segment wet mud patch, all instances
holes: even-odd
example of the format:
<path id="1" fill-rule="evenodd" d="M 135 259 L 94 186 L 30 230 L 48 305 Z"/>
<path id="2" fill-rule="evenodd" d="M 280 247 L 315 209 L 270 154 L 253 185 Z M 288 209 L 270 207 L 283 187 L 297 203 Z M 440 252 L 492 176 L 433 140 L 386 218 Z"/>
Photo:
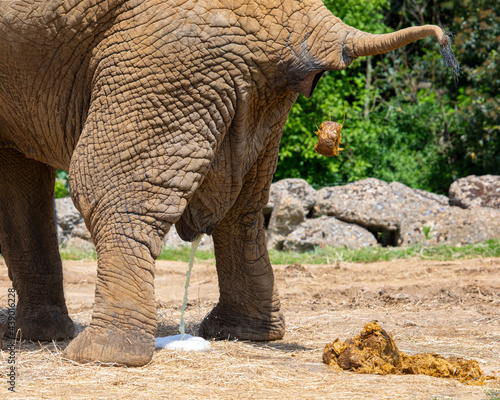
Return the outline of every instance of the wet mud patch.
<path id="1" fill-rule="evenodd" d="M 326 345 L 323 355 L 323 362 L 328 365 L 359 373 L 388 375 L 386 374 L 405 375 L 427 375 L 440 378 L 451 378 L 467 384 L 480 385 L 484 384 L 486 380 L 495 379 L 495 377 L 482 374 L 478 361 L 457 357 L 446 358 L 437 354 L 423 353 L 412 355 L 408 355 L 399 350 L 391 335 L 381 328 L 377 322 L 366 323 L 360 334 L 343 342 L 338 339 Z"/>

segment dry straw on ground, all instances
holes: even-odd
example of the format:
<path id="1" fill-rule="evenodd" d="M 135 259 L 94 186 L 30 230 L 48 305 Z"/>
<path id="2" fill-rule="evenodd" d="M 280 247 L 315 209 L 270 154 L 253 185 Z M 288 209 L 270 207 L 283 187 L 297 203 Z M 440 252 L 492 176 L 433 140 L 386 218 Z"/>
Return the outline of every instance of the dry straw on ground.
<path id="1" fill-rule="evenodd" d="M 336 370 L 322 363 L 324 346 L 334 337 L 346 338 L 354 336 L 367 320 L 376 320 L 390 331 L 401 350 L 408 354 L 424 352 L 475 359 L 487 375 L 500 370 L 500 323 L 498 311 L 500 304 L 500 259 L 484 259 L 454 262 L 397 261 L 371 264 L 305 265 L 299 270 L 285 266 L 276 266 L 276 278 L 287 323 L 287 332 L 284 340 L 267 343 L 229 341 L 213 342 L 211 351 L 189 353 L 157 349 L 150 364 L 140 368 L 107 367 L 75 364 L 62 358 L 62 350 L 69 341 L 50 343 L 18 342 L 16 360 L 16 394 L 7 393 L 6 374 L 8 365 L 5 351 L 0 352 L 0 398 L 19 399 L 296 399 L 428 399 L 493 400 L 495 391 L 500 391 L 500 380 L 487 381 L 483 387 L 467 386 L 455 380 L 419 375 L 394 375 L 360 374 Z M 177 333 L 185 274 L 188 265 L 182 263 L 158 262 L 156 283 L 161 336 Z M 65 262 L 66 296 L 70 312 L 80 331 L 90 322 L 96 263 Z M 207 264 L 197 264 L 194 268 L 186 313 L 187 333 L 195 334 L 201 320 L 217 300 L 217 283 L 215 266 Z M 6 293 L 10 283 L 7 278 L 0 281 L 0 293 Z M 4 265 L 0 265 L 0 276 L 7 276 Z"/>

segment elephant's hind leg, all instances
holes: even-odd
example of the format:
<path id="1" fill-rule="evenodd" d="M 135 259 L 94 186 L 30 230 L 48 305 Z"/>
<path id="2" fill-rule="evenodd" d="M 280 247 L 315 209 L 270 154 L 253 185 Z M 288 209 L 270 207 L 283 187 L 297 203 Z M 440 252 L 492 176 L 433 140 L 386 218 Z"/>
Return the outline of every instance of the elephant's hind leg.
<path id="1" fill-rule="evenodd" d="M 231 210 L 219 224 L 213 234 L 220 293 L 219 303 L 203 321 L 200 327 L 200 335 L 206 338 L 228 339 L 227 338 L 261 341 L 282 339 L 285 329 L 284 318 L 280 310 L 280 303 L 271 265 L 266 248 L 262 209 L 267 200 L 263 198 L 263 186 L 272 179 L 272 173 L 266 173 L 267 159 L 259 161 L 250 173 L 239 197 Z M 262 178 L 262 174 L 269 176 Z"/>
<path id="2" fill-rule="evenodd" d="M 37 161 L 26 158 L 23 154 L 11 149 L 0 149 L 0 240 L 2 252 L 7 264 L 9 276 L 18 295 L 18 302 L 16 310 L 16 328 L 21 330 L 23 339 L 42 340 L 56 340 L 74 337 L 74 325 L 69 317 L 64 299 L 62 265 L 58 248 L 54 210 L 54 191 L 55 169 Z"/>
<path id="3" fill-rule="evenodd" d="M 280 303 L 277 290 L 275 286 L 273 272 L 266 248 L 262 218 L 252 215 L 244 215 L 239 222 L 235 217 L 234 224 L 219 225 L 213 235 L 214 241 L 220 292 L 219 303 L 203 321 L 200 327 L 200 336 L 207 338 L 226 339 L 236 339 L 262 341 L 282 339 L 284 333 L 285 325 L 283 316 L 280 310 Z"/>

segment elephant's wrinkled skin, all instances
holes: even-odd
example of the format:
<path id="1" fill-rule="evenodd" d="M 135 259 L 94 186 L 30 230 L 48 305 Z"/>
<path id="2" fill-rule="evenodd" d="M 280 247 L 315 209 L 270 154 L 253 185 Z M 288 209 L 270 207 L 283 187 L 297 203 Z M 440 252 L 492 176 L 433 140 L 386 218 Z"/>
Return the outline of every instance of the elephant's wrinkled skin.
<path id="1" fill-rule="evenodd" d="M 205 337 L 271 340 L 284 336 L 284 321 L 265 244 L 262 212 L 276 165 L 280 138 L 287 115 L 299 93 L 310 96 L 323 71 L 344 69 L 358 56 L 383 53 L 432 34 L 444 45 L 448 40 L 439 27 L 427 26 L 376 36 L 357 31 L 331 15 L 319 0 L 170 0 L 75 0 L 39 2 L 27 0 L 0 2 L 0 236 L 2 250 L 19 299 L 15 323 L 26 339 L 48 340 L 72 337 L 75 332 L 65 304 L 53 209 L 53 189 L 56 167 L 69 171 L 71 196 L 91 232 L 98 254 L 98 272 L 92 323 L 64 350 L 67 357 L 81 362 L 98 361 L 140 366 L 151 361 L 156 327 L 154 260 L 159 256 L 162 238 L 174 223 L 182 238 L 192 240 L 198 232 L 213 234 L 220 288 L 220 302 L 201 324 L 200 334 Z"/>

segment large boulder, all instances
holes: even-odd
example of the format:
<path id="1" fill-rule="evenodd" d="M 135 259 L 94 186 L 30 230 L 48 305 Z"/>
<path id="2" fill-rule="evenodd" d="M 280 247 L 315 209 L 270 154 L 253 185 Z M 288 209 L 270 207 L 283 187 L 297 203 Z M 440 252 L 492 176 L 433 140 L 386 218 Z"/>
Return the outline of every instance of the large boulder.
<path id="1" fill-rule="evenodd" d="M 70 235 L 74 238 L 78 238 L 87 241 L 91 241 L 91 235 L 86 226 L 84 221 L 82 219 L 82 221 L 74 225 Z"/>
<path id="2" fill-rule="evenodd" d="M 295 230 L 288 235 L 285 240 L 283 246 L 284 250 L 304 252 L 302 251 L 313 250 L 316 246 L 323 247 L 327 246 L 338 247 L 358 248 L 370 246 L 376 246 L 378 243 L 374 236 L 368 231 L 357 225 L 344 222 L 332 217 L 323 216 L 315 219 L 309 219 L 304 222 Z"/>
<path id="3" fill-rule="evenodd" d="M 387 183 L 374 178 L 369 178 L 342 186 L 332 187 L 328 187 L 321 189 L 317 192 L 317 199 L 314 212 L 314 216 L 333 216 L 343 221 L 359 225 L 365 227 L 376 228 L 391 231 L 396 231 L 399 227 L 399 220 L 398 216 L 401 206 L 393 194 Z"/>
<path id="4" fill-rule="evenodd" d="M 394 231 L 400 230 L 402 221 L 409 219 L 415 219 L 443 209 L 448 207 L 448 198 L 443 196 L 420 190 L 412 189 L 405 185 L 397 182 L 388 183 L 374 178 L 369 178 L 342 186 L 323 188 L 317 192 L 317 201 L 314 214 L 318 216 L 324 215 L 333 216 L 344 221 L 357 224 L 367 228 Z"/>
<path id="5" fill-rule="evenodd" d="M 59 226 L 66 230 L 72 231 L 73 226 L 84 220 L 74 205 L 70 197 L 65 198 L 59 198 L 55 200 L 56 215 Z"/>
<path id="6" fill-rule="evenodd" d="M 272 184 L 270 188 L 269 200 L 263 211 L 265 216 L 269 218 L 276 204 L 284 192 L 299 201 L 305 214 L 307 215 L 309 211 L 313 208 L 316 201 L 316 190 L 306 181 L 303 179 L 292 178 L 281 180 Z"/>
<path id="7" fill-rule="evenodd" d="M 417 189 L 413 189 L 405 185 L 398 182 L 392 182 L 389 186 L 391 193 L 394 197 L 397 208 L 398 230 L 396 236 L 396 245 L 400 245 L 404 244 L 403 237 L 409 229 L 411 229 L 416 225 L 424 226 L 429 221 L 436 219 L 438 215 L 444 215 L 450 209 L 448 197 Z"/>
<path id="8" fill-rule="evenodd" d="M 424 218 L 417 221 L 409 221 L 408 225 L 401 235 L 401 245 L 410 245 L 424 242 L 430 244 L 436 245 L 440 244 L 461 245 L 475 243 L 485 241 L 491 239 L 500 239 L 500 211 L 492 208 L 485 207 L 481 207 L 470 209 L 464 209 L 457 207 L 449 207 L 440 212 L 429 214 Z"/>
<path id="9" fill-rule="evenodd" d="M 457 206 L 463 208 L 492 207 L 490 208 L 500 209 L 500 176 L 494 175 L 490 175 L 478 176 L 472 175 L 453 182 L 449 189 L 449 200 L 451 205 Z"/>
<path id="10" fill-rule="evenodd" d="M 461 209 L 450 207 L 447 197 L 420 190 L 412 189 L 407 186 L 397 182 L 389 184 L 374 178 L 370 178 L 340 187 L 326 188 L 319 190 L 317 194 L 318 198 L 315 208 L 315 215 L 323 215 L 334 216 L 346 222 L 357 224 L 377 235 L 383 244 L 396 245 L 405 245 L 425 240 L 433 226 L 435 234 L 439 226 L 443 234 L 436 235 L 434 240 L 443 243 L 466 243 L 483 240 L 484 234 L 472 234 L 468 236 L 458 235 L 459 229 L 454 233 L 445 233 L 455 224 L 460 225 L 460 220 L 466 220 L 473 216 L 460 214 Z M 470 226 L 479 231 L 483 225 L 489 222 L 480 218 L 476 221 L 472 219 Z M 496 226 L 493 222 L 485 230 L 495 237 Z"/>
<path id="11" fill-rule="evenodd" d="M 65 243 L 69 240 L 72 234 L 73 229 L 77 226 L 84 224 L 83 219 L 79 212 L 74 205 L 70 196 L 65 198 L 60 198 L 55 200 L 56 217 L 58 226 L 58 230 L 59 240 L 60 244 Z M 88 234 L 89 239 L 91 234 Z"/>
<path id="12" fill-rule="evenodd" d="M 175 226 L 172 226 L 168 232 L 165 236 L 162 243 L 164 248 L 179 248 L 184 247 L 191 246 L 191 242 L 186 242 L 181 239 L 177 233 Z M 207 235 L 203 235 L 198 246 L 198 250 L 205 251 L 213 251 L 214 249 L 212 236 Z"/>
<path id="13" fill-rule="evenodd" d="M 283 191 L 275 202 L 268 226 L 267 237 L 267 244 L 268 248 L 272 248 L 281 249 L 286 236 L 290 233 L 306 219 L 306 216 L 303 204 L 297 197 L 291 196 L 288 192 Z"/>

